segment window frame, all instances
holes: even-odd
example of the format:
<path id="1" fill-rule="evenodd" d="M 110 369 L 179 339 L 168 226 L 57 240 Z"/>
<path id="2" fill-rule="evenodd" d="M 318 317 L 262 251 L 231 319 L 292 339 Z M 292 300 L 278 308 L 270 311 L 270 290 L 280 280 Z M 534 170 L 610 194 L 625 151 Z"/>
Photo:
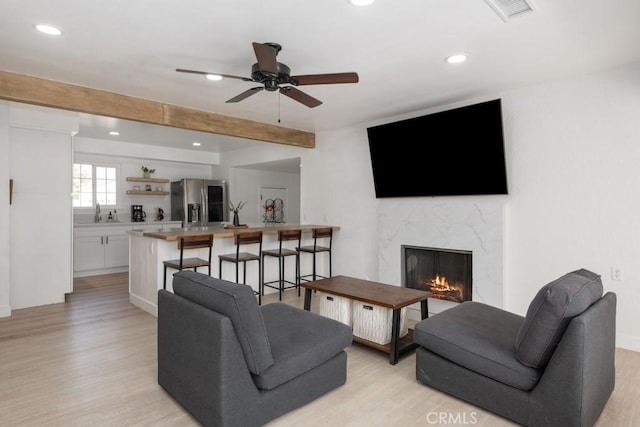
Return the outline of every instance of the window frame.
<path id="1" fill-rule="evenodd" d="M 92 169 L 91 182 L 92 191 L 91 189 L 92 201 L 91 206 L 78 206 L 73 204 L 75 201 L 72 196 L 73 209 L 76 211 L 87 210 L 95 210 L 98 198 L 97 185 L 98 178 L 97 177 L 97 168 L 110 168 L 114 169 L 115 175 L 114 182 L 115 186 L 115 190 L 113 193 L 115 196 L 115 204 L 100 204 L 101 207 L 115 209 L 120 198 L 119 192 L 120 188 L 119 182 L 120 172 L 120 165 L 99 162 L 85 161 L 74 161 L 72 164 L 75 169 L 75 165 L 90 165 Z M 78 177 L 75 176 L 72 168 L 72 185 Z"/>

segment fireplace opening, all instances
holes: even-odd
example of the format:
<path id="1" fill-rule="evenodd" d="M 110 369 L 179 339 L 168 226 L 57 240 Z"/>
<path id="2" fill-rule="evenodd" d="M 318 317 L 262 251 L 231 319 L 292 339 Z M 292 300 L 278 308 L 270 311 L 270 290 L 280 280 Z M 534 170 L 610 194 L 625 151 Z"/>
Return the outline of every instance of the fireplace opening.
<path id="1" fill-rule="evenodd" d="M 402 273 L 402 286 L 432 292 L 432 298 L 459 303 L 472 300 L 472 252 L 468 251 L 401 245 Z"/>

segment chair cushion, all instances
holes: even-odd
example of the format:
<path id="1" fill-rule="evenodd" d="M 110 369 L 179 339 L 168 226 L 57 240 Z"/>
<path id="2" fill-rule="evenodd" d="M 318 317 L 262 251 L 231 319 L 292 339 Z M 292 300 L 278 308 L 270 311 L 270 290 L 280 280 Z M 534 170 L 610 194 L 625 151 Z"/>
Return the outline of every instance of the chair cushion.
<path id="1" fill-rule="evenodd" d="M 235 333 L 242 348 L 249 371 L 254 374 L 259 374 L 270 367 L 274 361 L 264 322 L 252 288 L 249 286 L 219 279 L 200 273 L 184 270 L 174 275 L 173 284 L 174 293 L 215 311 L 227 317 L 231 320 Z"/>
<path id="2" fill-rule="evenodd" d="M 268 369 L 258 375 L 253 375 L 254 382 L 259 389 L 270 390 L 328 361 L 352 344 L 352 333 L 351 328 L 335 320 L 324 317 L 312 312 L 293 307 L 283 303 L 271 303 L 260 307 L 262 312 L 274 359 L 274 364 Z"/>
<path id="3" fill-rule="evenodd" d="M 415 343 L 436 354 L 458 365 L 507 385 L 523 390 L 531 390 L 540 379 L 541 371 L 522 365 L 515 357 L 514 339 L 523 320 L 523 317 L 483 303 L 467 301 L 417 323 L 413 335 Z"/>
<path id="4" fill-rule="evenodd" d="M 515 341 L 517 358 L 524 365 L 535 368 L 543 368 L 549 360 L 572 318 L 580 314 L 603 296 L 603 287 L 600 276 L 585 269 L 580 269 L 569 273 L 549 283 L 539 290 L 529 307 L 525 319 L 520 328 Z"/>

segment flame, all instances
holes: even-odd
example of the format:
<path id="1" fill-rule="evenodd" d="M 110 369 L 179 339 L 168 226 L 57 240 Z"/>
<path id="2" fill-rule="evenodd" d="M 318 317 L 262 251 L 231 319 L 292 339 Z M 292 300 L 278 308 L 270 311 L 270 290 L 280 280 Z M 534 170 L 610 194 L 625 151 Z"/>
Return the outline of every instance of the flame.
<path id="1" fill-rule="evenodd" d="M 464 300 L 464 290 L 462 285 L 453 285 L 449 283 L 448 279 L 444 276 L 437 275 L 428 282 L 429 288 L 432 293 L 434 298 L 456 301 L 460 302 Z"/>

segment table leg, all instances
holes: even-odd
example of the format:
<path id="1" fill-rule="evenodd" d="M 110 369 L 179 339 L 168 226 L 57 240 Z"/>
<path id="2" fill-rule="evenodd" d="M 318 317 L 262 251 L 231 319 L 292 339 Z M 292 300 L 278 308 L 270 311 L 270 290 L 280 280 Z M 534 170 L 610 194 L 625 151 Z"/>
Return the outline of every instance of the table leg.
<path id="1" fill-rule="evenodd" d="M 424 321 L 424 319 L 428 318 L 428 298 L 421 301 L 421 317 Z"/>
<path id="2" fill-rule="evenodd" d="M 308 311 L 310 311 L 311 305 L 311 291 L 313 291 L 309 288 L 306 288 L 305 290 L 304 305 L 304 309 Z"/>
<path id="3" fill-rule="evenodd" d="M 390 347 L 391 345 L 390 354 L 390 363 L 393 365 L 397 364 L 399 357 L 399 339 L 400 319 L 401 309 L 394 309 L 392 316 L 392 333 Z"/>

